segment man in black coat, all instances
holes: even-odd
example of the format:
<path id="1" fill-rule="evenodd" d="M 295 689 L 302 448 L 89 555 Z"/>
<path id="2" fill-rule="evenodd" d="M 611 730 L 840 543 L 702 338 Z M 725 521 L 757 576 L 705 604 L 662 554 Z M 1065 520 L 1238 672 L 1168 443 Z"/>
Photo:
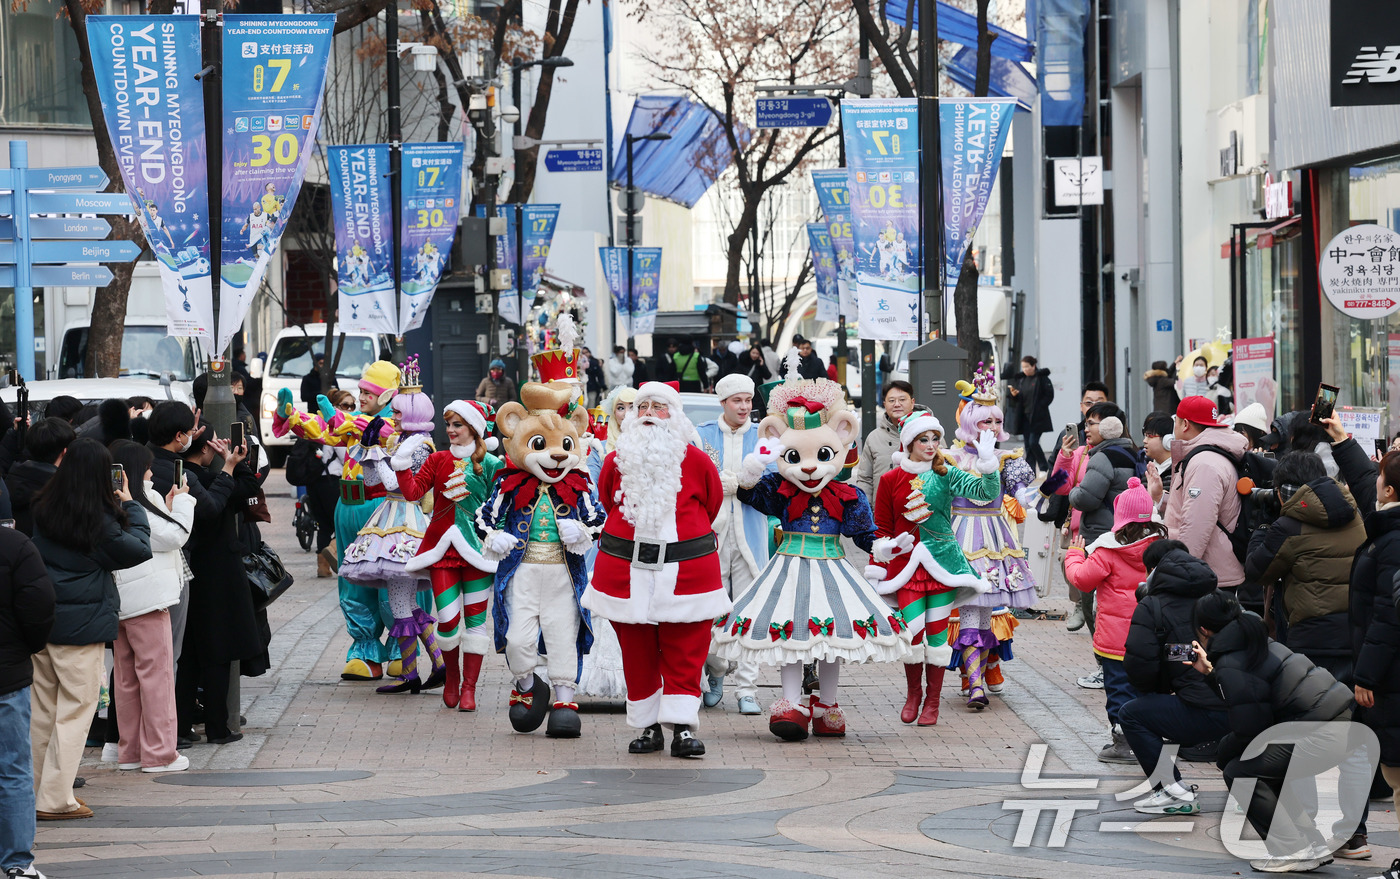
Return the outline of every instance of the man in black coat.
<path id="1" fill-rule="evenodd" d="M 31 869 L 36 828 L 36 802 L 33 784 L 33 756 L 30 739 L 32 666 L 31 655 L 44 649 L 54 622 L 55 593 L 44 562 L 28 538 L 13 529 L 0 529 L 0 869 L 5 875 L 38 876 Z"/>
<path id="2" fill-rule="evenodd" d="M 1165 739 L 1186 747 L 1217 741 L 1229 731 L 1226 705 L 1202 675 L 1188 665 L 1167 659 L 1167 644 L 1188 644 L 1196 638 L 1193 617 L 1196 600 L 1216 589 L 1217 577 L 1204 562 L 1190 555 L 1183 543 L 1175 540 L 1158 540 L 1144 552 L 1143 562 L 1149 572 L 1142 597 L 1131 618 L 1123 665 L 1134 688 L 1141 694 L 1120 709 L 1120 725 L 1144 773 L 1154 784 L 1154 793 L 1134 804 L 1135 810 L 1147 814 L 1194 814 L 1200 809 L 1192 786 L 1182 786 L 1180 774 L 1173 761 L 1171 781 L 1163 777 L 1159 765 Z"/>
<path id="3" fill-rule="evenodd" d="M 33 522 L 30 510 L 33 496 L 46 484 L 55 472 L 67 448 L 76 439 L 76 432 L 65 419 L 51 417 L 40 420 L 26 431 L 25 444 L 26 458 L 15 465 L 5 477 L 10 499 L 12 514 L 18 530 L 27 536 L 33 536 Z"/>
<path id="4" fill-rule="evenodd" d="M 322 380 L 320 371 L 324 366 L 324 354 L 318 353 L 313 355 L 313 369 L 302 379 L 299 397 L 305 404 L 308 410 L 314 412 L 318 410 L 317 398 L 322 392 Z"/>

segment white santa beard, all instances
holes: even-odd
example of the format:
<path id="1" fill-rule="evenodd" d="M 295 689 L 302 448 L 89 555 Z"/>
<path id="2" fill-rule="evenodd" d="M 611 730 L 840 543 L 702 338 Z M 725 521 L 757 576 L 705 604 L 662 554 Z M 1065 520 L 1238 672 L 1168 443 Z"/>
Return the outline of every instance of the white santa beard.
<path id="1" fill-rule="evenodd" d="M 616 460 L 621 475 L 622 511 L 625 518 L 641 534 L 658 537 L 675 530 L 676 502 L 681 490 L 681 470 L 688 443 L 668 424 L 651 426 L 639 423 L 629 423 L 617 441 Z"/>

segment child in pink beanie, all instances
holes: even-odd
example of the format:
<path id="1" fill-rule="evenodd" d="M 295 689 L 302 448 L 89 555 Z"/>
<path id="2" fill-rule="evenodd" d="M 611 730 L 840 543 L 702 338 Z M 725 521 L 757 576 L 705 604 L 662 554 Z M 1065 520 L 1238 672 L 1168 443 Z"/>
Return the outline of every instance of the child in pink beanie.
<path id="1" fill-rule="evenodd" d="M 1099 754 L 1100 762 L 1129 763 L 1137 762 L 1118 725 L 1120 708 L 1137 695 L 1123 667 L 1123 658 L 1132 615 L 1137 605 L 1136 589 L 1146 578 L 1142 555 L 1152 542 L 1166 536 L 1165 527 L 1153 520 L 1154 505 L 1151 496 L 1140 480 L 1135 477 L 1128 480 L 1128 488 L 1115 499 L 1113 529 L 1086 547 L 1082 538 L 1075 538 L 1065 558 L 1065 571 L 1069 583 L 1082 592 L 1097 592 L 1097 626 L 1093 636 L 1093 645 L 1103 670 L 1107 712 L 1112 728 L 1112 743 L 1104 747 Z"/>

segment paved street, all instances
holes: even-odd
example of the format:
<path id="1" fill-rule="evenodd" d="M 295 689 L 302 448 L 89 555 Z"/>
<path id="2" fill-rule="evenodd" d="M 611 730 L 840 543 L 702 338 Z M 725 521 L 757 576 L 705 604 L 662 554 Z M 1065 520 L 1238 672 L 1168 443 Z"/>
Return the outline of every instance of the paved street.
<path id="1" fill-rule="evenodd" d="M 925 730 L 898 723 L 903 674 L 893 666 L 848 667 L 841 697 L 852 733 L 844 740 L 780 744 L 767 732 L 764 718 L 741 717 L 730 698 L 702 716 L 707 757 L 685 763 L 663 754 L 629 757 L 621 703 L 586 703 L 584 737 L 569 742 L 512 733 L 504 717 L 508 682 L 503 660 L 488 656 L 476 714 L 447 711 L 436 694 L 381 696 L 370 685 L 337 680 L 347 643 L 331 579 L 315 579 L 314 559 L 295 545 L 288 491 L 277 472 L 268 486 L 276 526 L 265 531 L 297 577 L 297 585 L 273 607 L 273 671 L 245 683 L 246 739 L 233 745 L 192 747 L 190 772 L 156 777 L 97 766 L 97 750 L 88 751 L 84 798 L 96 813 L 95 819 L 40 824 L 37 863 L 50 877 L 284 877 L 369 876 L 689 877 L 908 876 L 1041 877 L 1228 876 L 1251 872 L 1218 842 L 1225 791 L 1213 766 L 1188 764 L 1185 775 L 1202 787 L 1205 812 L 1195 823 L 1172 817 L 1146 823 L 1113 796 L 1137 783 L 1136 770 L 1099 764 L 1093 755 L 1107 739 L 1101 694 L 1072 684 L 1091 664 L 1087 631 L 1070 635 L 1058 621 L 1022 623 L 1005 693 L 980 715 L 962 710 L 951 675 L 939 726 Z M 1090 801 L 1072 820 L 1065 845 L 1051 848 L 1052 813 L 1042 814 L 1029 846 L 1014 845 L 1022 812 L 1003 803 L 1036 799 Z M 1369 876 L 1398 856 L 1395 814 L 1373 803 L 1370 862 L 1329 866 L 1320 875 Z M 1042 774 L 1101 779 L 1096 789 L 1028 790 L 1019 783 L 1026 756 L 1038 742 L 1050 746 Z M 759 701 L 770 702 L 778 676 L 766 669 Z M 1064 608 L 1066 599 L 1054 596 L 1041 606 Z"/>

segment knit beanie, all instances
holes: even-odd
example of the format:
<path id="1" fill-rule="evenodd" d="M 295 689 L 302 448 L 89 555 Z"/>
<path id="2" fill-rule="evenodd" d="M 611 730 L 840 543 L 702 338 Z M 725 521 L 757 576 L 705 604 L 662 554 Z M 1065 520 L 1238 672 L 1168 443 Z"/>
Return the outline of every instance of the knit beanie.
<path id="1" fill-rule="evenodd" d="M 1131 523 L 1145 524 L 1152 521 L 1154 505 L 1150 494 L 1137 477 L 1131 477 L 1128 481 L 1128 487 L 1115 499 L 1113 528 L 1115 532 Z"/>

